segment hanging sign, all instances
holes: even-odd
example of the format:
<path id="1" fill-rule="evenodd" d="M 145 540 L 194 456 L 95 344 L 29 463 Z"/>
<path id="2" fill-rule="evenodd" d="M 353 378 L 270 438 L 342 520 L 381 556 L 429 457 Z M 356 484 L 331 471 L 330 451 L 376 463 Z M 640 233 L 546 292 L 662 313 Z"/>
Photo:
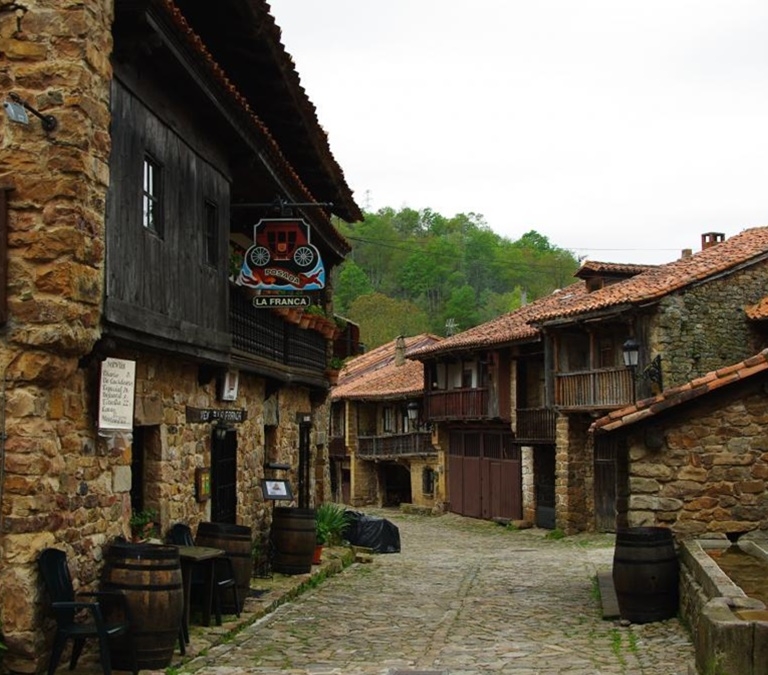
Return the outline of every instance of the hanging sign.
<path id="1" fill-rule="evenodd" d="M 113 358 L 106 358 L 101 365 L 99 396 L 99 406 L 98 429 L 103 430 L 132 430 L 133 424 L 136 361 Z"/>
<path id="2" fill-rule="evenodd" d="M 254 244 L 246 250 L 238 280 L 238 284 L 254 289 L 280 291 L 302 291 L 319 290 L 325 288 L 325 269 L 318 250 L 310 241 L 310 228 L 307 222 L 302 219 L 263 219 L 254 226 Z"/>

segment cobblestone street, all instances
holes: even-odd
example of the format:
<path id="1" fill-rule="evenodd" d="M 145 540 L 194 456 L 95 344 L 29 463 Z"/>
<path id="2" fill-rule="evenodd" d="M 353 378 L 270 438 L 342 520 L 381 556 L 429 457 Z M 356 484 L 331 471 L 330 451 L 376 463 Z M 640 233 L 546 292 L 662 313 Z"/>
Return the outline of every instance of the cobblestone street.
<path id="1" fill-rule="evenodd" d="M 180 672 L 201 675 L 227 675 L 231 673 L 277 673 L 323 675 L 383 675 L 400 671 L 454 675 L 489 673 L 594 675 L 603 673 L 657 675 L 686 675 L 694 653 L 686 631 L 677 619 L 625 627 L 602 619 L 594 578 L 597 571 L 611 568 L 614 538 L 607 535 L 580 535 L 559 540 L 548 538 L 545 530 L 512 531 L 495 524 L 451 515 L 433 517 L 367 510 L 367 514 L 385 516 L 400 528 L 402 553 L 373 556 L 373 563 L 353 565 L 218 644 L 182 664 Z"/>

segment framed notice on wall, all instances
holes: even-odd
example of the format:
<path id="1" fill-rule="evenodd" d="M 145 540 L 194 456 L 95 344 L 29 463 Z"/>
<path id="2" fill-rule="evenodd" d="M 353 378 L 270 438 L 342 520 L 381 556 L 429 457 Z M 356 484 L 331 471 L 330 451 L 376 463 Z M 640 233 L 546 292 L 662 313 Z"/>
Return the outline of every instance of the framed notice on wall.
<path id="1" fill-rule="evenodd" d="M 99 399 L 98 426 L 99 430 L 132 430 L 133 424 L 136 361 L 113 358 L 107 358 L 102 362 L 99 385 Z"/>

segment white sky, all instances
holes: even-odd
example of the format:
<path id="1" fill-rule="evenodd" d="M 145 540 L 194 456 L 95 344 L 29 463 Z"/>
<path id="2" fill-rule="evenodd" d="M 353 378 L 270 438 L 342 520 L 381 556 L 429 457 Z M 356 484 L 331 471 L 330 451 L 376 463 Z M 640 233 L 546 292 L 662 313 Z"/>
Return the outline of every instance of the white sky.
<path id="1" fill-rule="evenodd" d="M 473 212 L 482 214 L 493 231 L 515 240 L 531 228 L 548 237 L 552 243 L 594 260 L 659 263 L 676 259 L 684 247 L 699 251 L 702 232 L 724 232 L 728 237 L 748 227 L 768 224 L 768 3 L 764 0 L 313 0 L 270 0 L 273 14 L 331 146 L 360 207 L 373 212 L 381 207 L 430 209 L 445 216 Z"/>

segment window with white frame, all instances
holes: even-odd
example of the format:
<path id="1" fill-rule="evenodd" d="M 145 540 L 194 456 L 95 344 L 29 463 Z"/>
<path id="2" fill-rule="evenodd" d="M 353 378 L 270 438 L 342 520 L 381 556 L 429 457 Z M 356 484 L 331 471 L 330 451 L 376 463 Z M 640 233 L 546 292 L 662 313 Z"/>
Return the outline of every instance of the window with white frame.
<path id="1" fill-rule="evenodd" d="M 152 156 L 147 155 L 144 157 L 143 172 L 142 201 L 142 223 L 145 228 L 161 236 L 163 227 L 162 216 L 162 167 Z"/>

